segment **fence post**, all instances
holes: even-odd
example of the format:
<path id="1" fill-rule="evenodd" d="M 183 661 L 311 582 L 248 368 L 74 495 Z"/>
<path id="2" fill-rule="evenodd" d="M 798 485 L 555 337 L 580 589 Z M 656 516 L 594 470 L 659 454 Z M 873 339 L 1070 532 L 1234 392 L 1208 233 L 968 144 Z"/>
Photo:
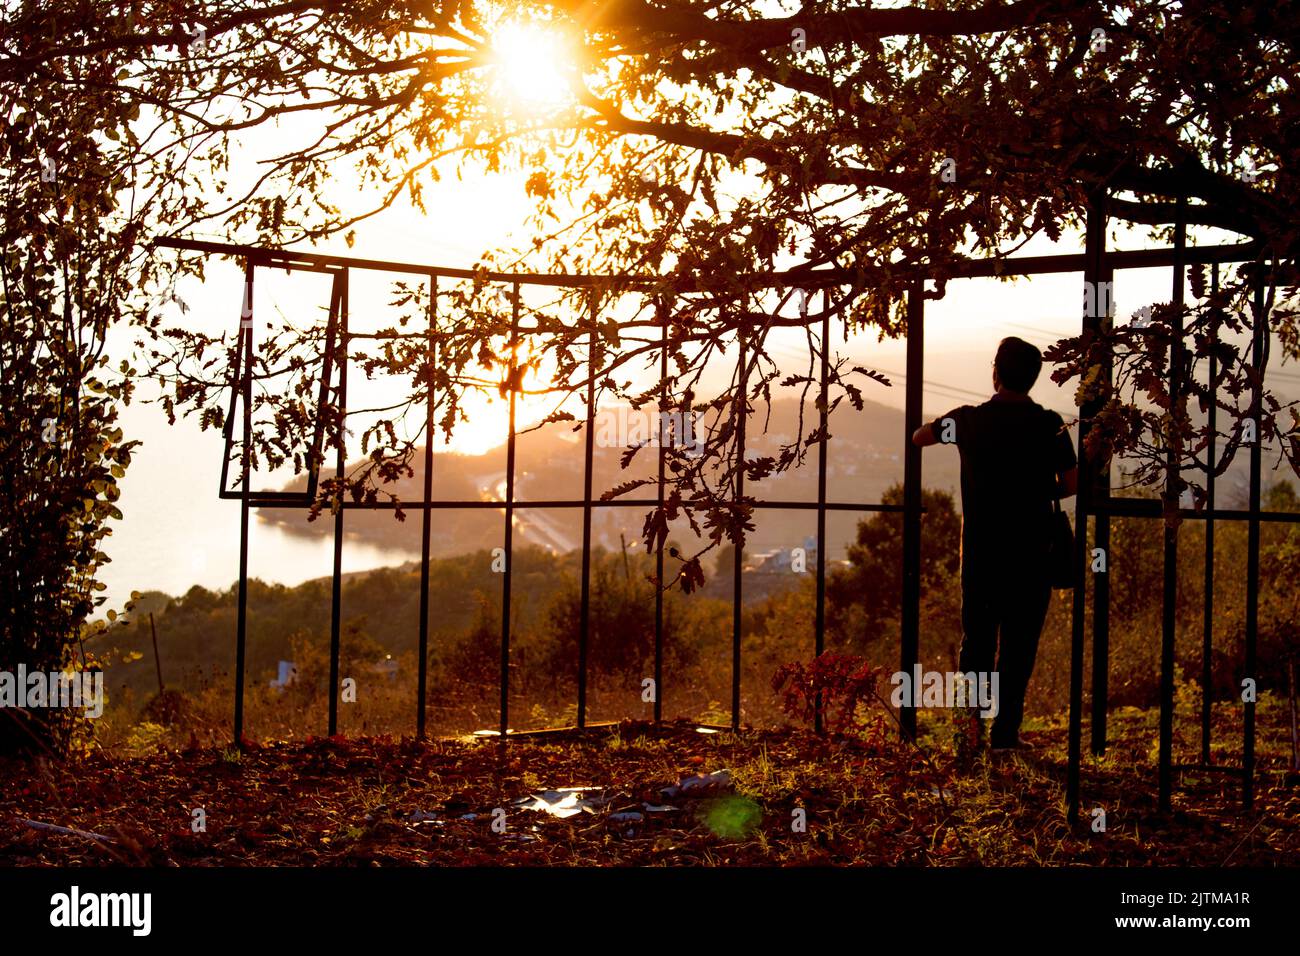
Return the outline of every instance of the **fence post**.
<path id="1" fill-rule="evenodd" d="M 1077 452 L 1079 480 L 1076 494 L 1074 528 L 1074 584 L 1071 609 L 1071 640 L 1066 803 L 1068 823 L 1078 823 L 1080 808 L 1080 771 L 1082 759 L 1082 699 L 1086 589 L 1087 522 L 1093 488 L 1093 470 L 1086 453 L 1085 442 L 1089 422 L 1081 406 Z M 1084 268 L 1085 308 L 1081 324 L 1086 333 L 1103 295 L 1100 284 L 1104 272 L 1105 252 L 1106 192 L 1099 189 L 1090 196 L 1087 217 Z"/>
<path id="2" fill-rule="evenodd" d="M 417 736 L 423 740 L 426 735 L 426 709 L 428 650 L 432 484 L 434 425 L 434 370 L 436 362 L 436 306 L 438 283 L 434 274 L 430 278 L 426 384 L 427 397 L 426 406 L 421 562 L 418 682 Z"/>
<path id="3" fill-rule="evenodd" d="M 815 657 L 821 657 L 825 648 L 826 536 L 827 468 L 829 349 L 831 295 L 829 286 L 822 295 L 823 315 L 821 326 L 820 390 L 818 460 L 817 554 L 815 625 Z M 814 731 L 818 734 L 823 733 L 823 700 L 820 688 L 816 694 L 814 704 Z"/>
<path id="4" fill-rule="evenodd" d="M 656 555 L 656 591 L 654 649 L 654 719 L 656 723 L 661 723 L 663 689 L 662 676 L 664 625 L 664 596 L 663 587 L 665 538 L 660 538 L 657 544 Z M 660 370 L 660 440 L 657 452 L 657 507 L 661 512 L 664 506 L 665 494 L 666 449 L 663 437 L 663 416 L 667 409 L 669 311 L 662 299 L 657 299 L 657 306 L 660 312 L 661 326 Z M 685 410 L 682 420 L 684 430 L 690 410 Z"/>
<path id="5" fill-rule="evenodd" d="M 1109 504 L 1111 493 L 1111 463 L 1107 461 L 1099 464 L 1091 476 L 1090 501 L 1093 491 L 1103 507 L 1092 509 L 1093 546 L 1102 550 L 1107 562 L 1105 573 L 1092 573 L 1092 627 L 1091 750 L 1094 755 L 1104 755 L 1107 746 L 1109 663 L 1109 638 L 1111 522 Z M 1107 291 L 1106 296 L 1096 295 L 1093 300 L 1106 306 L 1099 310 L 1093 328 L 1109 332 L 1114 325 L 1113 272 L 1106 255 L 1103 232 L 1099 239 L 1097 279 Z M 1113 384 L 1113 354 L 1109 346 L 1104 353 L 1105 365 L 1103 373 L 1107 389 Z M 1089 422 L 1101 409 L 1102 401 L 1092 401 L 1083 409 L 1082 417 Z"/>
<path id="6" fill-rule="evenodd" d="M 1209 401 L 1207 424 L 1209 439 L 1206 453 L 1207 459 L 1205 550 L 1201 695 L 1201 760 L 1204 765 L 1211 765 L 1212 669 L 1212 654 L 1214 623 L 1215 549 L 1215 533 L 1217 430 L 1217 381 L 1218 371 L 1217 354 L 1212 348 L 1209 353 L 1208 379 Z M 1212 264 L 1211 279 L 1211 296 L 1217 296 L 1219 289 L 1219 263 Z M 1217 345 L 1218 332 L 1217 306 L 1211 334 Z"/>
<path id="7" fill-rule="evenodd" d="M 921 542 L 922 468 L 921 449 L 912 442 L 911 436 L 921 424 L 922 413 L 924 362 L 924 280 L 911 283 L 907 292 L 905 432 L 901 641 L 900 670 L 910 675 L 919 660 L 919 625 Z M 917 719 L 916 712 L 917 694 L 900 709 L 900 728 L 905 738 L 915 738 Z"/>
<path id="8" fill-rule="evenodd" d="M 1180 504 L 1175 481 L 1179 462 L 1171 437 L 1167 440 L 1163 530 L 1164 544 L 1158 775 L 1158 810 L 1167 814 L 1172 808 L 1172 762 L 1175 661 L 1179 527 L 1169 520 Z M 1177 199 L 1175 230 L 1175 255 L 1171 304 L 1172 337 L 1169 358 L 1169 414 L 1173 416 L 1181 401 L 1183 366 L 1183 311 L 1185 296 L 1186 200 L 1181 193 Z"/>
<path id="9" fill-rule="evenodd" d="M 1254 281 L 1253 336 L 1252 360 L 1257 374 L 1251 395 L 1251 414 L 1255 424 L 1255 440 L 1250 449 L 1250 467 L 1247 568 L 1245 621 L 1244 678 L 1257 685 L 1256 658 L 1258 615 L 1261 484 L 1263 375 L 1267 360 L 1269 337 L 1264 287 L 1264 263 L 1261 259 Z M 1255 703 L 1253 699 L 1244 701 L 1242 788 L 1243 809 L 1252 809 L 1254 797 L 1255 731 Z"/>
<path id="10" fill-rule="evenodd" d="M 743 538 L 734 544 L 732 648 L 732 714 L 731 725 L 733 732 L 740 729 L 742 600 Z M 738 330 L 739 349 L 737 399 L 735 406 L 738 417 L 736 431 L 736 469 L 734 481 L 735 507 L 739 507 L 744 494 L 744 465 L 747 412 L 747 368 L 746 331 L 743 325 Z"/>
<path id="11" fill-rule="evenodd" d="M 590 595 L 593 473 L 595 416 L 595 393 L 596 355 L 599 344 L 597 294 L 593 287 L 589 304 L 591 326 L 587 367 L 588 379 L 586 394 L 587 409 L 584 457 L 584 481 L 580 605 L 577 702 L 577 725 L 580 730 L 586 726 L 589 633 L 590 627 Z"/>
<path id="12" fill-rule="evenodd" d="M 508 729 L 508 708 L 512 581 L 513 567 L 513 524 L 516 447 L 516 401 L 518 390 L 516 361 L 518 344 L 518 327 L 520 308 L 520 289 L 517 281 L 513 283 L 512 310 L 507 378 L 508 391 L 508 433 L 504 537 L 505 567 L 503 577 L 500 664 L 499 739 L 504 747 Z"/>
<path id="13" fill-rule="evenodd" d="M 238 384 L 242 394 L 243 411 L 242 418 L 239 584 L 237 615 L 237 636 L 235 682 L 234 745 L 242 747 L 244 736 L 244 702 L 246 655 L 251 462 L 252 423 L 253 299 L 254 266 L 251 257 L 246 259 L 245 272 L 244 307 L 241 311 L 241 320 L 236 349 L 242 369 Z M 222 488 L 225 484 L 224 466 Z"/>
<path id="14" fill-rule="evenodd" d="M 338 731 L 339 677 L 341 638 L 341 573 L 344 527 L 344 511 L 345 495 L 341 484 L 346 472 L 347 370 L 349 347 L 349 274 L 346 269 L 341 273 L 339 388 L 338 394 L 339 432 L 336 459 L 336 475 L 340 483 L 334 524 L 330 647 L 328 735 L 333 737 Z"/>

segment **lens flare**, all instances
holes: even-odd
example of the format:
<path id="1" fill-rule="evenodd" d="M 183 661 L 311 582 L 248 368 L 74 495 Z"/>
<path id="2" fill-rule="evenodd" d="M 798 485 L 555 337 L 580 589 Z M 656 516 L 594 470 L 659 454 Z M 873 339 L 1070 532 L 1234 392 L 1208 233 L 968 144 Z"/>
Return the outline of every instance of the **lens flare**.
<path id="1" fill-rule="evenodd" d="M 503 93 L 507 98 L 529 107 L 554 107 L 562 105 L 571 99 L 569 75 L 572 66 L 560 34 L 529 23 L 508 23 L 494 32 L 491 44 Z"/>
<path id="2" fill-rule="evenodd" d="M 761 825 L 763 818 L 762 808 L 752 799 L 737 795 L 730 795 L 708 801 L 701 809 L 701 815 L 706 826 L 717 836 L 723 839 L 738 840 L 747 838 Z"/>

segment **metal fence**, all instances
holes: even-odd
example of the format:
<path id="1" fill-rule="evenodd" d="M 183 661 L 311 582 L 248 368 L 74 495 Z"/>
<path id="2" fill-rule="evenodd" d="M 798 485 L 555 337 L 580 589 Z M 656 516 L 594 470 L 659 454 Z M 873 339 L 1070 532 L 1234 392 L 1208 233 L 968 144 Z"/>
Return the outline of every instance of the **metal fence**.
<path id="1" fill-rule="evenodd" d="M 519 340 L 520 286 L 575 288 L 598 286 L 605 277 L 495 273 L 173 238 L 157 243 L 168 248 L 233 257 L 243 262 L 248 299 L 241 319 L 226 429 L 220 495 L 241 501 L 234 721 L 235 742 L 243 740 L 250 508 L 309 508 L 319 483 L 313 468 L 305 492 L 255 491 L 246 477 L 235 490 L 227 487 L 237 408 L 242 410 L 242 474 L 250 475 L 253 341 L 251 291 L 259 268 L 322 273 L 332 277 L 320 393 L 323 408 L 332 390 L 344 415 L 347 408 L 349 274 L 357 269 L 423 277 L 429 282 L 429 349 L 436 328 L 439 278 L 475 279 L 508 285 L 512 290 L 511 356 Z M 582 557 L 577 690 L 577 727 L 587 727 L 587 660 L 591 602 L 592 513 L 595 508 L 654 507 L 664 502 L 664 448 L 659 448 L 657 497 L 602 500 L 593 496 L 594 375 L 588 376 L 582 499 L 515 501 L 516 391 L 510 390 L 504 501 L 434 500 L 432 494 L 434 429 L 432 376 L 425 427 L 423 499 L 401 504 L 422 514 L 418 689 L 414 715 L 417 734 L 425 737 L 428 665 L 430 536 L 434 510 L 487 508 L 504 510 L 505 567 L 502 583 L 498 732 L 504 742 L 508 733 L 514 512 L 531 508 L 582 509 Z M 821 403 L 817 501 L 757 500 L 756 509 L 808 509 L 816 511 L 817 539 L 814 655 L 824 651 L 826 586 L 826 517 L 829 511 L 902 512 L 903 532 L 900 669 L 909 673 L 919 661 L 921 541 L 923 515 L 921 451 L 909 438 L 922 423 L 925 274 L 911 277 L 906 300 L 906 356 L 903 505 L 827 499 L 827 408 Z M 1217 289 L 1219 264 L 1255 261 L 1262 253 L 1255 243 L 1189 247 L 1181 216 L 1172 248 L 1115 252 L 1106 249 L 1104 198 L 1092 203 L 1084 254 L 968 260 L 949 272 L 952 279 L 1082 272 L 1086 289 L 1095 290 L 1118 270 L 1169 266 L 1173 272 L 1173 305 L 1182 306 L 1185 267 L 1210 263 Z M 1084 407 L 1078 441 L 1081 476 L 1075 510 L 1076 582 L 1073 590 L 1067 802 L 1071 821 L 1079 817 L 1087 579 L 1087 521 L 1094 518 L 1094 546 L 1109 549 L 1111 517 L 1162 518 L 1161 501 L 1112 497 L 1109 467 L 1088 462 L 1083 445 L 1093 408 Z M 1253 802 L 1255 727 L 1254 702 L 1245 702 L 1243 762 L 1236 768 L 1210 766 L 1210 663 L 1213 640 L 1214 526 L 1219 520 L 1248 521 L 1248 558 L 1243 675 L 1255 679 L 1260 521 L 1295 522 L 1300 514 L 1260 510 L 1261 447 L 1257 440 L 1250 450 L 1249 508 L 1229 511 L 1215 506 L 1213 474 L 1209 479 L 1207 508 L 1182 511 L 1183 517 L 1207 522 L 1201 761 L 1206 768 L 1240 773 L 1243 805 Z M 1159 727 L 1159 804 L 1168 810 L 1173 786 L 1174 597 L 1177 589 L 1176 532 L 1166 527 Z M 1107 575 L 1093 574 L 1092 751 L 1101 754 L 1106 748 L 1110 601 Z M 345 516 L 348 509 L 394 509 L 394 502 L 345 501 L 334 513 L 328 733 L 338 732 L 341 572 Z M 731 728 L 740 728 L 741 672 L 742 548 L 737 548 L 732 584 Z M 664 610 L 663 589 L 656 589 L 654 632 L 654 720 L 662 720 Z M 1264 313 L 1264 272 L 1260 269 L 1255 298 L 1253 360 L 1258 368 L 1266 358 L 1268 326 Z M 829 314 L 821 321 L 820 375 L 823 392 L 828 381 Z M 319 461 L 324 423 L 317 415 L 309 461 Z M 800 288 L 828 290 L 836 282 L 813 275 L 799 279 Z M 916 710 L 910 705 L 900 715 L 904 734 L 916 733 Z M 1100 329 L 1105 310 L 1085 310 L 1083 329 Z M 668 327 L 664 318 L 660 378 L 667 378 Z M 745 343 L 741 338 L 738 389 L 744 393 Z M 744 495 L 743 468 L 733 482 L 736 500 Z M 664 554 L 662 541 L 655 556 L 659 579 L 663 578 Z M 336 474 L 344 475 L 345 451 L 340 442 Z M 1262 391 L 1256 387 L 1252 406 L 1257 422 Z M 745 437 L 742 415 L 737 440 L 743 457 Z M 820 705 L 816 713 L 816 731 L 823 730 Z"/>

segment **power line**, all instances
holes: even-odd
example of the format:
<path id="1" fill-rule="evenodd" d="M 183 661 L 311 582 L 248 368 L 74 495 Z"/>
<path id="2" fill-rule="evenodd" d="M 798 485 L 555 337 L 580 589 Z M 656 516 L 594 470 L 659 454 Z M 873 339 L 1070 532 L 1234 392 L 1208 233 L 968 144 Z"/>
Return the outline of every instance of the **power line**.
<path id="1" fill-rule="evenodd" d="M 1054 330 L 1050 330 L 1011 322 L 995 322 L 994 324 L 1006 328 L 1035 333 L 1052 339 L 1052 341 L 1056 341 L 1062 338 L 1068 337 L 1069 333 L 1062 333 Z"/>
<path id="2" fill-rule="evenodd" d="M 989 397 L 989 393 L 964 388 L 944 382 L 922 379 L 922 383 L 932 394 L 950 398 L 974 398 L 985 402 Z M 807 355 L 789 345 L 777 345 L 771 349 L 779 357 L 788 358 L 800 361 L 807 361 Z M 899 380 L 901 384 L 906 384 L 907 376 L 903 373 L 873 365 L 875 370 Z M 1065 418 L 1070 418 L 1077 414 L 1075 411 L 1067 412 L 1045 406 Z"/>

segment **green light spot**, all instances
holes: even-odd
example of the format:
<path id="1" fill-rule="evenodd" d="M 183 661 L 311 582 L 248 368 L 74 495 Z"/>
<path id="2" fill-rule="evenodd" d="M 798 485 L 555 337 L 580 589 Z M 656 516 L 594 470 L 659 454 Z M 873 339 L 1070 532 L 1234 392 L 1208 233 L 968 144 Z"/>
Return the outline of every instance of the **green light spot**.
<path id="1" fill-rule="evenodd" d="M 717 836 L 724 839 L 744 839 L 751 835 L 761 824 L 763 816 L 762 808 L 753 800 L 745 797 L 732 795 L 718 798 L 707 802 L 702 808 L 701 815 L 707 827 Z"/>

